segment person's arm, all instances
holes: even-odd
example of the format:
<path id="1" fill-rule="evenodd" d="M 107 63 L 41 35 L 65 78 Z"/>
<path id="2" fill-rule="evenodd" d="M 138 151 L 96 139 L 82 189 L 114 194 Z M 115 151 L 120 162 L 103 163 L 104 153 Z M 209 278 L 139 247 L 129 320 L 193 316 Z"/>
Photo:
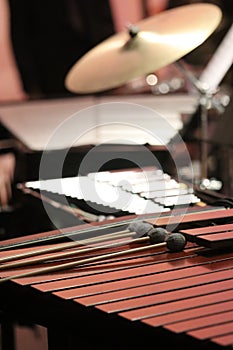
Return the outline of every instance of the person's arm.
<path id="1" fill-rule="evenodd" d="M 22 82 L 15 58 L 11 40 L 10 23 L 10 14 L 8 0 L 0 0 L 0 102 L 5 102 L 23 100 L 28 97 L 24 91 Z"/>
<path id="2" fill-rule="evenodd" d="M 116 32 L 124 30 L 127 24 L 135 24 L 141 20 L 142 20 L 146 12 L 148 16 L 152 16 L 167 9 L 168 4 L 170 0 L 114 0 L 110 0 L 110 4 L 114 23 Z"/>
<path id="3" fill-rule="evenodd" d="M 27 95 L 24 91 L 22 82 L 15 58 L 11 40 L 10 23 L 10 14 L 8 0 L 0 0 L 0 103 L 19 101 L 27 99 Z M 11 186 L 15 169 L 15 157 L 13 153 L 6 153 L 2 154 L 0 153 L 0 207 L 3 208 L 8 205 L 11 198 Z M 0 145 L 0 151 L 1 153 L 1 143 Z"/>
<path id="4" fill-rule="evenodd" d="M 4 154 L 0 155 L 0 208 L 4 208 L 8 205 L 12 195 L 11 190 L 11 184 L 14 176 L 15 164 L 15 157 L 13 153 L 7 153 L 9 154 Z"/>
<path id="5" fill-rule="evenodd" d="M 149 16 L 153 16 L 163 11 L 167 10 L 167 9 L 169 5 L 169 0 L 146 0 L 146 2 L 147 12 Z"/>
<path id="6" fill-rule="evenodd" d="M 112 14 L 113 19 L 116 32 L 119 32 L 125 30 L 127 25 L 130 24 L 134 24 L 138 22 L 138 21 L 142 19 L 142 4 L 141 0 L 110 0 L 110 3 Z"/>

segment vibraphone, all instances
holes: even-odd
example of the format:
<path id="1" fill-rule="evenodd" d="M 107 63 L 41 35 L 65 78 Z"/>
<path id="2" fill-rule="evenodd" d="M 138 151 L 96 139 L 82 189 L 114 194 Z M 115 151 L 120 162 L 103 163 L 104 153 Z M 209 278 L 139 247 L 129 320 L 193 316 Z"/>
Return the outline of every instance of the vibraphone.
<path id="1" fill-rule="evenodd" d="M 193 187 L 190 183 L 179 180 L 155 167 L 135 168 L 110 171 L 95 172 L 82 176 L 48 179 L 36 181 L 29 181 L 19 187 L 24 191 L 36 196 L 39 190 L 45 201 L 51 199 L 56 201 L 57 207 L 62 197 L 67 199 L 67 204 L 80 207 L 95 215 L 105 215 L 112 214 L 116 217 L 120 217 L 134 214 L 138 215 L 156 213 L 169 212 L 171 208 L 189 206 L 195 205 L 201 201 L 200 197 L 195 194 Z"/>
<path id="2" fill-rule="evenodd" d="M 76 349 L 80 348 L 91 349 L 128 349 L 171 346 L 184 349 L 231 349 L 233 344 L 233 208 L 208 206 L 189 209 L 181 219 L 179 209 L 171 216 L 169 212 L 151 217 L 130 216 L 126 219 L 119 218 L 102 223 L 86 224 L 74 228 L 66 229 L 66 238 L 72 233 L 79 237 L 101 237 L 106 234 L 118 234 L 122 231 L 128 232 L 129 223 L 141 221 L 154 227 L 168 228 L 170 224 L 177 225 L 176 230 L 186 237 L 187 243 L 182 251 L 169 251 L 166 246 L 143 244 L 146 250 L 132 250 L 139 245 L 133 241 L 119 247 L 111 247 L 100 252 L 85 252 L 85 249 L 93 244 L 83 245 L 81 257 L 60 258 L 52 259 L 52 254 L 44 251 L 45 261 L 36 263 L 38 257 L 35 257 L 35 266 L 21 266 L 0 271 L 1 309 L 15 320 L 43 325 L 48 328 L 48 339 L 49 349 Z M 56 246 L 55 240 L 62 237 L 57 230 L 26 237 L 21 237 L 2 242 L 0 258 Z M 64 263 L 77 262 L 76 267 L 34 275 L 15 278 L 11 280 L 13 276 Z M 85 260 L 100 255 L 108 252 L 114 255 L 97 261 Z M 107 242 L 124 243 L 124 238 L 116 236 L 113 241 L 107 238 Z M 87 261 L 78 266 L 79 258 Z M 126 254 L 122 255 L 113 254 L 125 250 Z M 15 263 L 28 259 L 20 257 Z M 10 279 L 3 282 L 7 275 Z"/>

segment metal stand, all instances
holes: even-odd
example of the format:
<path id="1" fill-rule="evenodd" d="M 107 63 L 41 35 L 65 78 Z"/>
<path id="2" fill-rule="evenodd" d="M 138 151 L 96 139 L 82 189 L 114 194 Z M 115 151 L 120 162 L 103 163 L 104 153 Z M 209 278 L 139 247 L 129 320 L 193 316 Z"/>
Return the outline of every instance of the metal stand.
<path id="1" fill-rule="evenodd" d="M 201 106 L 201 126 L 202 124 L 201 133 L 201 179 L 203 180 L 207 178 L 208 170 L 208 164 L 207 166 L 208 158 L 208 149 L 206 141 L 205 141 L 207 137 L 208 121 L 208 112 L 205 106 Z"/>
<path id="2" fill-rule="evenodd" d="M 190 71 L 186 70 L 180 60 L 176 62 L 178 67 L 187 78 L 192 85 L 197 90 L 200 95 L 200 100 L 201 113 L 200 117 L 201 123 L 201 153 L 200 158 L 201 164 L 200 177 L 198 181 L 198 185 L 199 185 L 201 189 L 220 190 L 222 186 L 221 182 L 215 179 L 208 179 L 208 142 L 207 144 L 208 138 L 208 117 L 210 108 L 215 108 L 218 112 L 222 113 L 224 110 L 223 105 L 220 103 L 215 101 L 214 97 L 217 91 L 211 92 L 206 84 L 199 81 Z"/>

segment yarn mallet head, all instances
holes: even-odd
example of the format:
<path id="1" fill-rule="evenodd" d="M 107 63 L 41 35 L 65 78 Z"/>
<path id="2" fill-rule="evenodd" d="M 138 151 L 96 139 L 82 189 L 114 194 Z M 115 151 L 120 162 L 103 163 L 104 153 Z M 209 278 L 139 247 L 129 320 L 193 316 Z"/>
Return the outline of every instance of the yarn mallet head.
<path id="1" fill-rule="evenodd" d="M 134 221 L 128 226 L 128 230 L 134 232 L 136 232 L 140 237 L 144 236 L 148 236 L 148 237 L 150 244 L 153 244 L 164 243 L 170 251 L 176 252 L 181 251 L 183 250 L 186 244 L 186 239 L 183 234 L 177 233 L 170 233 L 165 229 L 161 227 L 155 227 L 152 225 L 148 223 L 141 221 Z"/>
<path id="2" fill-rule="evenodd" d="M 149 241 L 150 245 L 145 246 L 137 248 L 132 248 L 128 250 L 119 251 L 91 257 L 82 259 L 75 261 L 71 261 L 63 263 L 58 265 L 39 268 L 35 270 L 31 270 L 24 273 L 12 276 L 8 276 L 4 278 L 0 279 L 0 284 L 11 279 L 40 275 L 44 273 L 49 273 L 71 268 L 90 263 L 120 256 L 137 252 L 142 252 L 152 248 L 161 247 L 166 246 L 171 252 L 176 252 L 180 251 L 185 247 L 186 243 L 186 239 L 182 234 L 178 233 L 169 233 L 164 229 L 159 227 L 155 228 L 149 224 L 144 224 L 143 222 L 139 222 L 139 223 L 132 225 L 127 229 L 140 234 L 144 233 L 144 237 L 139 238 L 131 240 L 129 243 L 142 241 L 147 242 Z"/>

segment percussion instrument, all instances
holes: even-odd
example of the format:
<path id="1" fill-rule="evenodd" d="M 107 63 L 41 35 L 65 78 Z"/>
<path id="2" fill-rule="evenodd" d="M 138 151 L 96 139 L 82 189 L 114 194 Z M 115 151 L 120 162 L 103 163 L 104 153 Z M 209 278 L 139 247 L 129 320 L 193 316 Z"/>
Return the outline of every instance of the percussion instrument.
<path id="1" fill-rule="evenodd" d="M 79 214 L 88 221 L 92 221 L 99 220 L 97 216 L 103 215 L 107 216 L 112 215 L 116 217 L 133 214 L 137 215 L 166 212 L 171 211 L 172 208 L 179 207 L 191 206 L 201 202 L 200 197 L 196 195 L 191 184 L 185 181 L 177 180 L 172 176 L 155 166 L 150 166 L 142 168 L 133 168 L 105 171 L 94 172 L 81 176 L 48 179 L 44 180 L 30 181 L 17 185 L 21 190 L 27 193 L 37 197 L 41 196 L 42 201 L 47 202 L 57 207 L 61 207 L 65 210 Z M 78 212 L 77 207 L 85 211 Z M 67 207 L 64 206 L 67 198 Z"/>
<path id="2" fill-rule="evenodd" d="M 140 170 L 112 171 L 87 174 L 79 177 L 26 182 L 18 185 L 20 190 L 38 197 L 53 206 L 69 211 L 75 203 L 74 213 L 78 216 L 82 215 L 83 224 L 75 226 L 2 241 L 0 249 L 0 308 L 10 321 L 33 325 L 38 324 L 47 328 L 49 350 L 58 350 L 80 348 L 124 349 L 145 348 L 156 342 L 156 347 L 175 346 L 182 348 L 199 349 L 231 348 L 233 344 L 233 301 L 232 297 L 233 279 L 232 221 L 233 217 L 232 201 L 221 199 L 213 203 L 205 203 L 189 183 L 182 182 L 159 170 L 146 169 L 146 182 Z M 218 7 L 208 4 L 194 4 L 170 10 L 128 27 L 128 32 L 122 32 L 108 39 L 82 57 L 67 75 L 65 84 L 68 90 L 77 93 L 97 92 L 116 87 L 144 74 L 148 74 L 178 59 L 197 47 L 214 31 L 221 19 L 221 12 Z M 150 237 L 151 230 L 161 234 L 159 239 L 152 243 Z M 59 204 L 58 199 L 60 195 L 68 199 L 67 205 Z M 104 218 L 100 222 L 100 215 L 108 213 L 114 216 Z M 115 199 L 116 190 L 120 196 L 120 202 Z M 96 194 L 91 192 L 92 187 L 96 189 Z M 87 213 L 85 204 L 89 204 Z M 121 198 L 130 199 L 122 202 Z M 142 229 L 138 230 L 137 222 Z"/>
<path id="3" fill-rule="evenodd" d="M 102 91 L 117 87 L 126 83 L 133 79 L 153 72 L 179 59 L 203 43 L 217 27 L 220 22 L 222 16 L 221 11 L 218 7 L 212 4 L 191 4 L 167 10 L 157 15 L 145 19 L 136 24 L 129 25 L 128 31 L 123 31 L 112 36 L 104 41 L 88 52 L 75 63 L 66 76 L 65 83 L 66 88 L 72 92 L 77 93 L 90 93 Z"/>
<path id="4" fill-rule="evenodd" d="M 84 245 L 78 250 L 84 250 L 80 257 L 73 257 L 68 259 L 64 257 L 53 259 L 51 253 L 44 251 L 45 262 L 37 263 L 35 258 L 34 265 L 8 269 L 2 269 L 7 263 L 1 263 L 0 280 L 1 309 L 15 320 L 47 326 L 49 349 L 73 349 L 79 345 L 87 348 L 130 349 L 149 346 L 155 342 L 157 347 L 174 346 L 184 349 L 231 349 L 233 344 L 233 278 L 232 269 L 233 265 L 232 232 L 233 208 L 208 206 L 204 207 L 193 206 L 180 220 L 180 212 L 178 208 L 172 217 L 167 213 L 147 218 L 133 215 L 123 219 L 119 218 L 105 222 L 92 225 L 84 225 L 66 229 L 67 238 L 71 232 L 76 232 L 77 237 L 84 235 L 98 238 L 106 235 L 107 241 L 119 244 L 119 248 L 115 245 L 97 253 L 86 250 L 99 243 Z M 163 245 L 143 243 L 146 249 L 138 249 L 138 243 L 134 239 L 129 243 L 128 238 L 117 237 L 118 233 L 128 230 L 131 224 L 139 223 L 148 224 L 155 228 L 166 227 L 170 219 L 179 222 L 175 230 L 185 237 L 186 243 L 182 251 L 171 252 Z M 36 249 L 48 249 L 46 238 L 59 236 L 58 230 L 25 237 L 21 237 L 2 242 L 0 259 L 26 253 L 32 252 Z M 77 263 L 76 267 L 33 276 L 33 271 L 61 264 L 65 262 Z M 3 279 L 30 272 L 30 277 L 19 277 L 12 281 Z M 25 241 L 37 243 L 38 247 L 23 246 Z M 112 242 L 109 237 L 113 228 L 116 235 Z M 216 235 L 215 241 L 220 245 L 212 244 L 212 238 Z M 18 260 L 28 260 L 26 255 Z M 205 241 L 200 241 L 199 237 L 205 237 Z M 221 237 L 221 231 L 227 235 Z M 80 260 L 86 261 L 79 265 Z M 106 254 L 113 254 L 107 258 Z"/>

